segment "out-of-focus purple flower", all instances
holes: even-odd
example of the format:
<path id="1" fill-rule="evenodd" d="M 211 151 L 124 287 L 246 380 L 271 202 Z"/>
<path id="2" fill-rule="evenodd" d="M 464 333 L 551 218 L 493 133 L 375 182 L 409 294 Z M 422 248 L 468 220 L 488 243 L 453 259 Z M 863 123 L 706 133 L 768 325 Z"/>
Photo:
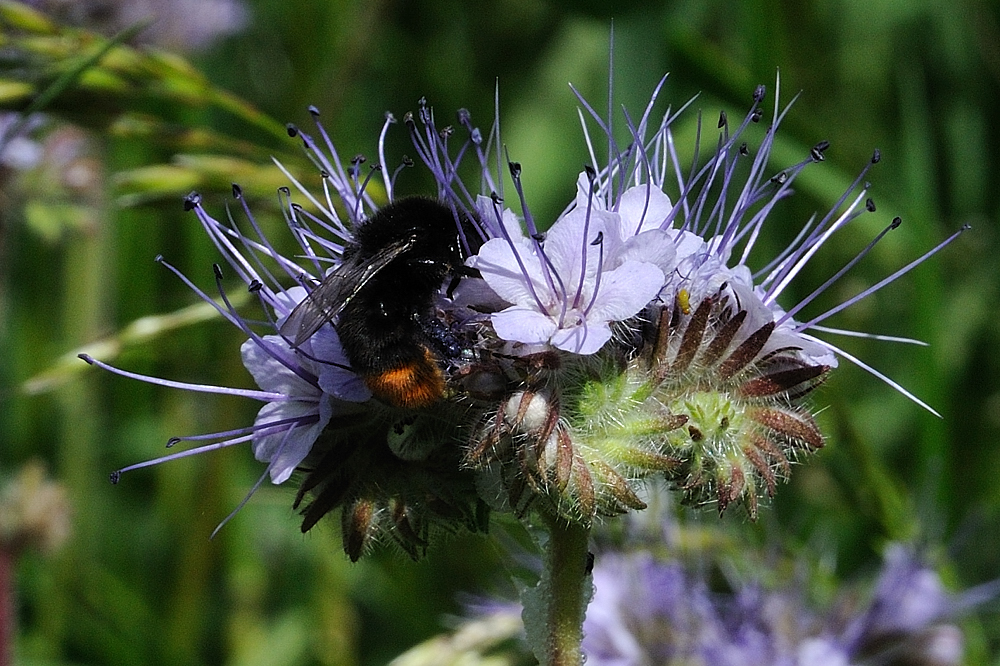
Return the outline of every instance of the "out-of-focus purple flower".
<path id="1" fill-rule="evenodd" d="M 60 21 L 113 34 L 142 21 L 151 21 L 150 25 L 136 38 L 140 41 L 175 50 L 192 51 L 203 49 L 221 38 L 238 32 L 244 28 L 249 18 L 247 7 L 238 0 L 25 0 L 28 4 Z"/>
<path id="2" fill-rule="evenodd" d="M 829 609 L 811 607 L 802 588 L 764 589 L 760 584 L 730 579 L 731 591 L 714 592 L 703 577 L 677 561 L 658 561 L 649 552 L 599 554 L 593 574 L 595 594 L 586 614 L 584 648 L 590 666 L 663 666 L 697 664 L 704 666 L 847 666 L 863 664 L 957 666 L 962 658 L 962 633 L 951 622 L 972 603 L 996 596 L 996 585 L 961 593 L 948 593 L 937 574 L 920 559 L 913 549 L 898 544 L 888 547 L 881 574 L 869 601 L 860 608 L 844 602 L 857 596 L 847 594 Z"/>

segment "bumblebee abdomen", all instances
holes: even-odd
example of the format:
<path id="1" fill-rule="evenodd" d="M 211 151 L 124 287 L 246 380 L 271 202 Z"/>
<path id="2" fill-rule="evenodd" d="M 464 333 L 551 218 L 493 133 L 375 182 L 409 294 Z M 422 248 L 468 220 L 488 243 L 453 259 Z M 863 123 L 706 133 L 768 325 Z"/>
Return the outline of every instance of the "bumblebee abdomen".
<path id="1" fill-rule="evenodd" d="M 443 397 L 445 385 L 443 374 L 430 350 L 423 347 L 423 354 L 400 365 L 373 374 L 363 375 L 366 384 L 376 398 L 393 406 L 410 409 L 419 409 L 431 406 Z"/>

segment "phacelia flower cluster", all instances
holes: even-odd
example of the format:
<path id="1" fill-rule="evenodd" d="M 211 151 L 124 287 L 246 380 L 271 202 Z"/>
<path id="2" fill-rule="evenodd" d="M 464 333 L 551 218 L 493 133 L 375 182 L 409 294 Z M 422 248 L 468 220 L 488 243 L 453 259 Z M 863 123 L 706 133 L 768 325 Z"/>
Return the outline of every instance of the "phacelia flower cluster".
<path id="1" fill-rule="evenodd" d="M 766 589 L 762 584 L 732 579 L 730 592 L 714 591 L 705 579 L 680 562 L 659 560 L 647 552 L 600 555 L 594 571 L 595 597 L 588 609 L 583 646 L 589 664 L 600 666 L 653 663 L 666 665 L 695 663 L 716 666 L 743 664 L 813 666 L 845 666 L 849 664 L 874 663 L 898 666 L 905 664 L 957 665 L 962 662 L 964 638 L 961 629 L 953 623 L 960 614 L 996 597 L 996 581 L 958 593 L 948 592 L 937 573 L 911 547 L 892 543 L 887 549 L 882 569 L 867 603 L 860 603 L 857 594 L 843 594 L 835 607 L 824 611 L 812 606 L 801 589 Z"/>
<path id="2" fill-rule="evenodd" d="M 589 526 L 595 519 L 644 508 L 641 481 L 661 475 L 690 503 L 741 504 L 753 518 L 761 496 L 771 496 L 797 456 L 823 447 L 824 438 L 803 400 L 837 364 L 838 355 L 868 368 L 815 334 L 824 320 L 897 278 L 944 246 L 950 239 L 872 287 L 825 313 L 803 320 L 801 310 L 859 261 L 897 220 L 831 279 L 799 303 L 778 305 L 783 293 L 819 249 L 859 216 L 875 209 L 864 181 L 878 151 L 830 211 L 810 221 L 777 257 L 755 258 L 756 244 L 801 171 L 822 160 L 829 144 L 821 141 L 798 163 L 776 171 L 770 165 L 774 136 L 786 112 L 776 93 L 763 138 L 751 147 L 749 128 L 764 122 L 765 87 L 754 90 L 749 111 L 734 128 L 722 113 L 713 150 L 701 158 L 701 118 L 693 158 L 681 158 L 673 128 L 684 110 L 653 116 L 662 80 L 637 122 L 626 113 L 627 145 L 618 144 L 610 118 L 602 118 L 580 97 L 585 138 L 593 161 L 578 177 L 574 199 L 552 224 L 537 224 L 521 185 L 521 165 L 509 161 L 503 178 L 495 167 L 501 147 L 497 123 L 485 134 L 460 110 L 456 126 L 438 127 L 427 103 L 403 118 L 418 158 L 387 161 L 383 140 L 397 122 L 387 115 L 372 167 L 363 156 L 343 161 L 312 108 L 319 137 L 290 126 L 322 176 L 316 193 L 286 172 L 295 188 L 278 193 L 295 251 L 283 253 L 261 230 L 237 186 L 233 190 L 243 217 L 214 218 L 196 193 L 184 202 L 261 305 L 253 320 L 230 306 L 219 280 L 220 314 L 244 332 L 243 361 L 260 390 L 241 390 L 138 377 L 168 386 L 240 395 L 264 403 L 254 424 L 241 430 L 181 439 L 212 443 L 123 470 L 247 441 L 275 484 L 299 472 L 304 531 L 333 509 L 341 509 L 345 547 L 354 560 L 376 539 L 392 540 L 417 558 L 435 529 L 479 529 L 491 510 L 545 513 Z M 416 199 L 396 193 L 403 169 L 418 164 L 429 170 L 438 187 Z M 214 299 L 164 261 L 207 302 Z M 608 158 L 599 164 L 595 145 L 609 145 Z"/>

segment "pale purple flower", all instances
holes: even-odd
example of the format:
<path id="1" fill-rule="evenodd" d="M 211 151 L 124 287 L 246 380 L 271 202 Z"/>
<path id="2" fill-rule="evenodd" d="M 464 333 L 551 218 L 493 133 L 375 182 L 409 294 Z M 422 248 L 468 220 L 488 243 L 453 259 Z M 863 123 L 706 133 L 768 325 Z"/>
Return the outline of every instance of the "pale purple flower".
<path id="1" fill-rule="evenodd" d="M 652 300 L 664 284 L 664 270 L 657 265 L 669 266 L 673 251 L 669 237 L 658 229 L 637 234 L 633 230 L 641 229 L 643 219 L 599 209 L 592 196 L 578 196 L 574 207 L 554 223 L 543 236 L 526 237 L 513 213 L 506 209 L 502 215 L 504 236 L 487 241 L 468 264 L 480 271 L 484 280 L 501 299 L 515 304 L 491 316 L 494 332 L 502 339 L 531 345 L 549 344 L 558 349 L 579 354 L 594 354 L 611 338 L 610 323 L 634 316 Z M 485 217 L 492 215 L 494 203 L 488 198 L 480 197 L 480 214 Z"/>
<path id="2" fill-rule="evenodd" d="M 436 296 L 434 317 L 455 343 L 455 361 L 440 362 L 451 402 L 498 389 L 521 371 L 508 360 L 549 349 L 574 358 L 597 353 L 615 343 L 622 359 L 639 353 L 633 333 L 650 323 L 651 313 L 680 310 L 679 321 L 701 302 L 735 308 L 743 325 L 727 340 L 728 348 L 712 350 L 716 366 L 754 335 L 772 329 L 752 359 L 778 353 L 815 373 L 779 386 L 791 396 L 800 383 L 805 393 L 842 356 L 877 374 L 919 404 L 925 404 L 854 357 L 814 335 L 815 332 L 840 332 L 819 323 L 884 286 L 932 255 L 957 235 L 834 309 L 800 321 L 803 308 L 860 260 L 897 221 L 872 241 L 868 248 L 800 302 L 786 309 L 777 300 L 815 254 L 856 217 L 873 208 L 864 184 L 868 168 L 878 160 L 878 152 L 829 213 L 806 223 L 796 239 L 775 257 L 753 258 L 755 244 L 777 204 L 792 193 L 791 185 L 805 167 L 822 160 L 827 143 L 817 144 L 802 162 L 774 173 L 769 164 L 774 136 L 789 106 L 780 107 L 776 90 L 771 124 L 754 150 L 744 141 L 743 134 L 763 117 L 763 85 L 754 92 L 751 109 L 735 130 L 721 117 L 717 145 L 704 161 L 681 163 L 672 128 L 680 113 L 668 110 L 658 121 L 652 116 L 662 81 L 637 122 L 626 114 L 629 146 L 615 142 L 610 119 L 602 119 L 581 96 L 581 117 L 589 116 L 600 128 L 594 141 L 585 121 L 583 130 L 594 166 L 600 164 L 594 145 L 608 145 L 604 166 L 587 167 L 578 179 L 572 201 L 550 225 L 538 225 L 522 191 L 519 163 L 506 164 L 524 219 L 519 219 L 504 203 L 503 179 L 496 174 L 499 123 L 486 136 L 473 124 L 467 111 L 458 112 L 458 128 L 438 128 L 431 108 L 422 99 L 418 113 L 403 118 L 420 162 L 429 170 L 437 185 L 433 195 L 456 214 L 457 228 L 468 266 L 482 277 L 463 276 L 455 290 L 448 280 Z M 264 235 L 237 188 L 233 189 L 242 213 L 220 222 L 204 208 L 195 193 L 185 201 L 234 271 L 259 301 L 262 321 L 251 321 L 232 308 L 223 290 L 221 269 L 215 271 L 222 306 L 174 268 L 164 263 L 247 337 L 241 355 L 261 390 L 237 389 L 158 380 L 111 368 L 89 357 L 85 360 L 123 374 L 170 387 L 239 395 L 264 402 L 252 427 L 172 440 L 211 441 L 213 443 L 117 471 L 123 471 L 250 440 L 257 458 L 269 464 L 262 479 L 280 483 L 306 464 L 318 439 L 339 414 L 376 414 L 364 383 L 350 369 L 333 326 L 324 325 L 304 344 L 295 346 L 281 336 L 281 324 L 308 290 L 339 265 L 356 229 L 378 209 L 368 186 L 379 177 L 389 202 L 396 198 L 396 176 L 414 161 L 403 158 L 394 170 L 387 167 L 385 137 L 396 120 L 388 114 L 378 139 L 377 163 L 363 172 L 364 157 L 343 161 L 318 120 L 318 139 L 291 127 L 290 134 L 301 139 L 310 158 L 322 172 L 322 192 L 317 195 L 280 165 L 310 209 L 292 202 L 290 188 L 280 189 L 280 202 L 290 232 L 298 245 L 294 257 L 280 254 Z M 671 334 L 656 360 L 668 372 L 670 358 L 690 363 L 678 350 L 683 336 Z M 762 454 L 737 473 L 762 472 L 769 494 L 776 478 Z M 612 506 L 637 508 L 642 504 L 623 478 Z M 805 412 L 791 415 L 808 432 L 801 444 L 815 449 L 823 444 Z M 646 440 L 633 449 L 660 471 L 670 452 L 650 450 Z M 474 429 L 483 424 L 481 413 L 461 412 L 475 424 L 452 425 Z M 470 161 L 478 172 L 478 183 L 464 183 Z M 332 503 L 348 491 L 341 487 L 329 491 Z M 582 465 L 561 468 L 564 474 L 582 474 Z M 691 335 L 693 343 L 708 346 L 710 337 Z M 751 488 L 734 475 L 725 483 Z M 788 463 L 777 448 L 764 453 Z M 406 424 L 395 424 L 406 441 Z M 458 465 L 454 471 L 460 477 L 469 468 Z M 782 422 L 767 426 L 783 434 Z M 488 436 L 483 451 L 493 451 Z"/>
<path id="3" fill-rule="evenodd" d="M 120 469 L 111 476 L 116 483 L 122 473 L 157 463 L 250 441 L 256 458 L 269 465 L 254 490 L 267 475 L 277 484 L 285 482 L 310 454 L 313 446 L 334 415 L 354 412 L 371 397 L 370 391 L 350 368 L 334 327 L 326 326 L 295 349 L 289 340 L 278 334 L 286 317 L 308 292 L 297 284 L 315 283 L 340 262 L 345 245 L 353 239 L 351 230 L 376 208 L 359 181 L 359 161 L 344 165 L 330 143 L 325 152 L 309 135 L 292 128 L 290 133 L 302 139 L 308 152 L 324 169 L 325 200 L 321 203 L 293 179 L 296 186 L 322 213 L 318 217 L 292 202 L 290 189 L 284 188 L 278 193 L 289 229 L 298 242 L 301 254 L 295 260 L 278 253 L 261 231 L 238 186 L 232 189 L 252 232 L 242 232 L 231 215 L 226 225 L 205 212 L 200 196 L 194 193 L 185 200 L 185 209 L 193 212 L 234 271 L 258 299 L 266 320 L 263 334 L 257 332 L 260 327 L 234 310 L 222 288 L 222 269 L 216 266 L 216 280 L 222 306 L 162 258 L 157 259 L 248 337 L 241 347 L 242 362 L 261 390 L 251 390 L 186 383 L 144 376 L 118 369 L 85 355 L 85 361 L 125 376 L 173 388 L 242 396 L 264 402 L 252 426 L 230 431 L 170 439 L 168 448 L 182 441 L 216 441 L 212 443 Z M 347 213 L 347 219 L 337 213 L 332 197 L 338 197 Z"/>
<path id="4" fill-rule="evenodd" d="M 487 142 L 463 110 L 458 118 L 469 138 L 454 152 L 447 143 L 456 131 L 437 127 L 429 107 L 407 118 L 419 155 L 438 180 L 439 195 L 477 216 L 487 240 L 471 260 L 493 292 L 510 306 L 490 314 L 491 325 L 500 339 L 521 344 L 521 354 L 548 347 L 584 355 L 596 352 L 611 338 L 612 324 L 640 314 L 645 305 L 672 304 L 680 297 L 694 306 L 709 296 L 733 297 L 747 313 L 747 322 L 733 344 L 771 321 L 776 327 L 762 354 L 778 349 L 794 349 L 804 363 L 835 368 L 839 356 L 857 364 L 933 413 L 932 409 L 898 384 L 815 333 L 851 335 L 891 341 L 923 344 L 913 340 L 824 327 L 824 321 L 904 275 L 953 240 L 960 231 L 896 272 L 827 311 L 799 320 L 801 311 L 866 255 L 884 234 L 900 225 L 897 217 L 862 252 L 807 297 L 789 308 L 778 303 L 781 296 L 817 252 L 863 214 L 875 210 L 866 180 L 870 167 L 881 159 L 878 150 L 830 211 L 806 221 L 797 237 L 775 257 L 755 257 L 754 249 L 781 201 L 792 194 L 794 181 L 805 168 L 822 161 L 830 143 L 819 141 L 801 162 L 776 171 L 770 165 L 776 131 L 792 105 L 779 105 L 780 80 L 776 80 L 773 111 L 763 137 L 755 148 L 748 144 L 748 128 L 764 120 L 765 86 L 755 89 L 752 106 L 738 126 L 732 129 L 724 112 L 719 117 L 719 138 L 703 163 L 697 160 L 702 139 L 700 119 L 694 165 L 682 162 L 672 127 L 693 100 L 676 111 L 668 109 L 657 122 L 652 112 L 665 76 L 638 120 L 624 114 L 630 141 L 625 147 L 616 142 L 611 119 L 601 117 L 578 93 L 585 138 L 594 166 L 601 162 L 596 146 L 608 145 L 607 159 L 579 176 L 575 198 L 547 230 L 533 218 L 521 187 L 519 162 L 507 162 L 524 217 L 520 220 L 504 203 L 504 182 L 494 174 L 491 149 L 501 144 L 496 125 Z M 480 194 L 457 178 L 462 160 L 477 159 L 481 170 Z M 590 124 L 597 124 L 596 136 L 591 135 Z M 661 274 L 663 283 L 653 292 Z"/>
<path id="5" fill-rule="evenodd" d="M 933 413 L 932 409 L 896 383 L 815 333 L 842 334 L 913 343 L 917 341 L 823 327 L 822 322 L 902 276 L 952 241 L 961 230 L 903 268 L 828 311 L 800 321 L 794 317 L 864 257 L 885 234 L 899 225 L 898 217 L 840 271 L 787 311 L 777 302 L 785 290 L 820 249 L 861 214 L 875 210 L 866 181 L 869 168 L 881 159 L 878 150 L 829 212 L 807 221 L 798 236 L 776 256 L 753 260 L 755 246 L 779 202 L 793 193 L 792 185 L 804 169 L 823 160 L 830 143 L 818 142 L 803 161 L 776 172 L 769 167 L 776 132 L 791 105 L 779 106 L 780 80 L 776 80 L 773 115 L 757 148 L 747 145 L 747 128 L 763 120 L 764 85 L 756 88 L 751 108 L 736 128 L 731 128 L 725 113 L 720 114 L 718 145 L 703 164 L 686 165 L 680 160 L 672 125 L 688 105 L 676 112 L 668 110 L 657 124 L 651 117 L 659 86 L 637 123 L 626 114 L 626 124 L 633 140 L 623 148 L 612 137 L 610 119 L 603 119 L 578 95 L 587 115 L 601 128 L 595 142 L 584 122 L 585 139 L 596 162 L 595 145 L 609 145 L 607 165 L 595 173 L 593 199 L 601 204 L 597 208 L 620 212 L 642 210 L 640 230 L 662 230 L 673 240 L 672 266 L 660 263 L 667 281 L 656 300 L 671 305 L 682 295 L 693 307 L 706 297 L 731 295 L 748 313 L 743 336 L 772 321 L 776 327 L 762 355 L 773 349 L 794 348 L 805 363 L 835 367 L 838 355 L 859 365 Z"/>
<path id="6" fill-rule="evenodd" d="M 960 613 L 997 596 L 997 582 L 960 593 L 947 592 L 938 575 L 909 548 L 895 544 L 887 550 L 883 570 L 867 605 L 852 608 L 844 602 L 856 595 L 846 593 L 842 602 L 829 609 L 811 607 L 801 586 L 769 590 L 754 582 L 730 578 L 731 592 L 712 592 L 704 578 L 676 560 L 659 561 L 647 552 L 598 554 L 593 577 L 596 592 L 587 612 L 583 646 L 589 666 L 665 666 L 697 663 L 706 666 L 847 666 L 864 663 L 877 663 L 892 666 L 913 663 L 956 665 L 962 660 L 962 632 L 950 622 Z"/>

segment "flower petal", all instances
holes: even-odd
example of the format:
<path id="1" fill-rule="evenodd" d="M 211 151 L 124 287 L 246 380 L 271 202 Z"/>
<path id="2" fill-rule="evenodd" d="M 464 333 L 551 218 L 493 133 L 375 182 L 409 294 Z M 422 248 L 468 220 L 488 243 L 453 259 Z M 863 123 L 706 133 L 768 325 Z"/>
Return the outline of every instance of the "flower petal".
<path id="1" fill-rule="evenodd" d="M 254 439 L 253 450 L 257 460 L 270 463 L 270 475 L 273 484 L 280 484 L 287 480 L 296 468 L 308 454 L 319 435 L 329 420 L 330 414 L 326 413 L 326 418 L 321 418 L 321 411 L 318 404 L 299 401 L 270 402 L 261 408 L 255 421 L 255 427 L 265 427 L 269 423 L 294 419 L 307 419 L 314 414 L 317 420 L 312 424 L 295 427 L 290 431 L 286 429 Z"/>
<path id="2" fill-rule="evenodd" d="M 527 343 L 547 343 L 557 328 L 556 324 L 553 318 L 536 310 L 519 306 L 514 306 L 492 315 L 493 326 L 496 333 L 500 338 L 509 341 Z"/>
<path id="3" fill-rule="evenodd" d="M 286 341 L 278 335 L 263 336 L 263 343 L 268 349 L 263 348 L 258 340 L 250 339 L 245 341 L 241 347 L 243 364 L 253 377 L 258 386 L 263 390 L 282 394 L 292 397 L 316 397 L 319 393 L 318 387 L 306 381 L 277 358 L 284 358 L 291 364 L 302 364 L 295 359 L 293 352 Z"/>

